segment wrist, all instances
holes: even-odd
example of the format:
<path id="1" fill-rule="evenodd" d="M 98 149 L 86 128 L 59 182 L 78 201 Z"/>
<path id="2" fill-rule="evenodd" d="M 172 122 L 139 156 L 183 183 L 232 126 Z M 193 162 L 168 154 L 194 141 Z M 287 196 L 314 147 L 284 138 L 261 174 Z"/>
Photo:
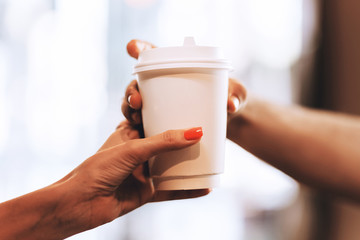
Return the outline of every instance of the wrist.
<path id="1" fill-rule="evenodd" d="M 80 222 L 76 217 L 76 212 L 80 212 L 78 206 L 79 200 L 74 193 L 73 187 L 70 182 L 66 181 L 61 183 L 57 183 L 30 193 L 0 204 L 0 222 L 2 223 L 0 227 L 0 239 L 63 239 L 76 233 L 84 231 L 84 222 Z"/>
<path id="2" fill-rule="evenodd" d="M 71 177 L 69 179 L 63 182 L 50 186 L 56 188 L 57 193 L 60 198 L 58 201 L 58 204 L 54 212 L 53 218 L 55 223 L 57 224 L 56 228 L 63 234 L 62 239 L 70 236 L 90 229 L 94 227 L 91 223 L 91 201 L 94 197 L 90 193 L 90 191 L 86 191 L 85 185 L 78 179 Z"/>

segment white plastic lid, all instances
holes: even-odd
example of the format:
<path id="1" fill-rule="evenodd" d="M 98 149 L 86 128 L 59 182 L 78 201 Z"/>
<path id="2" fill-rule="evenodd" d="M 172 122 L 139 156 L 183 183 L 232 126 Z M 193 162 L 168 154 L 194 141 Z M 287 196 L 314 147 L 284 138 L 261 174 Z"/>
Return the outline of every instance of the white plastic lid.
<path id="1" fill-rule="evenodd" d="M 223 53 L 219 47 L 200 46 L 196 45 L 193 37 L 185 37 L 183 46 L 173 47 L 155 48 L 147 50 L 141 52 L 139 56 L 138 61 L 134 68 L 134 73 L 136 73 L 153 70 L 176 68 L 215 68 L 226 69 L 230 70 L 231 66 L 229 62 L 224 58 Z"/>

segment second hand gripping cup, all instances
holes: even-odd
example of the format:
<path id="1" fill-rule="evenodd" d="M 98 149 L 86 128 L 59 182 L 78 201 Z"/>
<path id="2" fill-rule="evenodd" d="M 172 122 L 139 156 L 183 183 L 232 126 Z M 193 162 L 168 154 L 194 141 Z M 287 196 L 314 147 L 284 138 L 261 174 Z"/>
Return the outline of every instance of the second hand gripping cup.
<path id="1" fill-rule="evenodd" d="M 220 48 L 196 45 L 193 37 L 186 37 L 183 46 L 173 47 L 157 48 L 146 50 L 140 53 L 137 63 L 133 69 L 137 77 L 140 93 L 142 97 L 142 114 L 145 137 L 149 137 L 171 129 L 183 129 L 201 126 L 204 134 L 200 142 L 190 147 L 158 155 L 149 161 L 150 176 L 151 176 L 156 190 L 178 190 L 212 188 L 219 184 L 219 176 L 223 171 L 224 167 L 227 111 L 228 77 L 228 73 L 231 68 L 230 64 L 224 57 Z M 192 136 L 184 136 L 191 138 Z"/>

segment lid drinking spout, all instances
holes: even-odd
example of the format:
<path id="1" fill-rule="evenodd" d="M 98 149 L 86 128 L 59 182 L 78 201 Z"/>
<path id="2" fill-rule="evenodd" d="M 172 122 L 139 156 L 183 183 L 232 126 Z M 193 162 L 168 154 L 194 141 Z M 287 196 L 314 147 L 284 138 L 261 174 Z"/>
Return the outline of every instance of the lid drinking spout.
<path id="1" fill-rule="evenodd" d="M 231 68 L 230 62 L 224 58 L 223 53 L 220 48 L 207 46 L 197 46 L 193 37 L 185 37 L 184 39 L 183 46 L 156 48 L 151 49 L 141 52 L 138 59 L 138 62 L 135 66 L 134 73 L 163 69 L 178 69 L 191 68 L 195 69 L 201 68 L 230 70 Z"/>
<path id="2" fill-rule="evenodd" d="M 193 37 L 185 37 L 184 39 L 183 46 L 194 46 L 196 45 L 195 41 Z"/>

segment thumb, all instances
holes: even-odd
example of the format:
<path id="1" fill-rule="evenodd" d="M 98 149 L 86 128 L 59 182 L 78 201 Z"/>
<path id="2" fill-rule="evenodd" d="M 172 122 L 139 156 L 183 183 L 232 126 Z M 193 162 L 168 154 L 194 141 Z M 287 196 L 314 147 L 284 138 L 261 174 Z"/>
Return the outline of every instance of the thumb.
<path id="1" fill-rule="evenodd" d="M 152 157 L 156 155 L 161 153 L 184 148 L 192 145 L 196 143 L 200 140 L 203 135 L 202 127 L 198 127 L 189 129 L 185 130 L 169 130 L 160 134 L 148 138 L 133 140 L 128 152 L 132 157 L 130 158 L 137 162 L 133 165 L 139 165 L 145 162 Z"/>
<path id="2" fill-rule="evenodd" d="M 155 48 L 155 45 L 152 44 L 148 42 L 141 40 L 132 39 L 127 45 L 127 50 L 129 55 L 134 58 L 137 59 L 140 53 L 141 52 L 145 50 L 152 49 L 150 48 Z"/>
<path id="3" fill-rule="evenodd" d="M 82 165 L 90 165 L 95 164 L 96 168 L 100 168 L 102 171 L 96 171 L 106 175 L 104 182 L 108 182 L 112 186 L 118 186 L 129 174 L 133 173 L 136 168 L 152 157 L 160 153 L 183 148 L 190 146 L 198 142 L 201 138 L 203 134 L 201 127 L 184 130 L 170 130 L 148 138 L 131 140 L 99 152 L 85 161 Z"/>

